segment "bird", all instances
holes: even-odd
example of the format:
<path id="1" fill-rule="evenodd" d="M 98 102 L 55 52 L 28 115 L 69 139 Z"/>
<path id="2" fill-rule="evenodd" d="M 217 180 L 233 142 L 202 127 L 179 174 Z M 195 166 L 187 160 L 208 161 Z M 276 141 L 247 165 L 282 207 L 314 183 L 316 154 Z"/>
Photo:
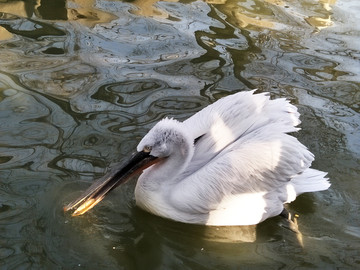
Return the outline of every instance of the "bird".
<path id="1" fill-rule="evenodd" d="M 284 205 L 293 201 L 302 193 L 328 190 L 330 183 L 326 173 L 310 167 L 315 156 L 292 134 L 300 129 L 299 113 L 296 106 L 292 105 L 286 98 L 271 99 L 269 93 L 256 93 L 256 89 L 249 91 L 241 91 L 222 98 L 209 105 L 182 122 L 172 118 L 165 118 L 156 123 L 140 141 L 135 152 L 128 162 L 97 180 L 78 198 L 64 207 L 64 211 L 74 210 L 73 216 L 82 215 L 96 205 L 112 190 L 124 183 L 134 175 L 139 174 L 134 193 L 137 207 L 158 216 L 178 222 L 212 226 L 230 226 L 253 225 L 280 214 L 284 211 Z"/>

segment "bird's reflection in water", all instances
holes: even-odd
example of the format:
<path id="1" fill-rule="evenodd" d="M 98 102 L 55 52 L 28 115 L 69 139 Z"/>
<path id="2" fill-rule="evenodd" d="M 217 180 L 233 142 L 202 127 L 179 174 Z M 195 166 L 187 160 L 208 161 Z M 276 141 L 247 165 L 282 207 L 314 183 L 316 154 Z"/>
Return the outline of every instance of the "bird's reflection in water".
<path id="1" fill-rule="evenodd" d="M 263 242 L 276 240 L 280 240 L 284 234 L 288 234 L 296 236 L 297 233 L 299 233 L 296 222 L 292 221 L 280 216 L 269 219 L 256 225 L 240 226 L 208 226 L 189 224 L 178 222 L 176 222 L 153 215 L 137 207 L 133 207 L 133 213 L 138 225 L 140 225 L 146 232 L 149 228 L 152 232 L 163 236 L 164 237 L 179 238 L 183 241 L 196 239 L 197 242 L 200 238 L 204 242 L 242 243 L 245 242 Z"/>
<path id="2" fill-rule="evenodd" d="M 302 244 L 298 239 L 300 233 L 292 230 L 291 225 L 288 220 L 280 216 L 269 219 L 257 225 L 243 226 L 205 226 L 180 223 L 155 216 L 144 211 L 135 206 L 132 211 L 132 215 L 136 224 L 136 230 L 143 232 L 136 240 L 135 245 L 127 250 L 135 258 L 141 258 L 141 260 L 134 260 L 137 269 L 141 269 L 157 267 L 163 268 L 172 267 L 172 263 L 176 261 L 185 267 L 184 269 L 196 269 L 202 265 L 213 265 L 215 270 L 217 265 L 222 263 L 238 265 L 239 261 L 239 254 L 247 254 L 248 260 L 244 265 L 251 264 L 260 258 L 260 253 L 267 253 L 268 243 L 272 243 L 274 249 L 278 249 L 285 240 L 288 247 L 298 250 L 302 250 Z M 209 262 L 209 258 L 213 258 L 213 262 Z"/>

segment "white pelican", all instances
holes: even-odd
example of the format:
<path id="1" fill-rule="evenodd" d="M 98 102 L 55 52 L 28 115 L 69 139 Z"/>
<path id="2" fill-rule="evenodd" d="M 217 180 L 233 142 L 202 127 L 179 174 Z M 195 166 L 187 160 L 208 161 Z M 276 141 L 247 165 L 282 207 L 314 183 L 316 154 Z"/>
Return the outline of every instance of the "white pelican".
<path id="1" fill-rule="evenodd" d="M 136 204 L 141 208 L 156 215 L 176 221 L 187 223 L 223 226 L 256 224 L 266 219 L 280 214 L 284 208 L 284 203 L 290 203 L 301 193 L 325 190 L 331 185 L 323 172 L 309 168 L 314 158 L 313 154 L 294 137 L 286 133 L 299 130 L 295 127 L 300 123 L 297 108 L 284 99 L 270 100 L 268 94 L 254 94 L 254 91 L 236 93 L 223 98 L 208 106 L 183 122 L 166 118 L 157 123 L 143 138 L 137 146 L 137 153 L 120 169 L 112 172 L 97 181 L 76 200 L 65 207 L 65 211 L 76 208 L 73 215 L 81 215 L 99 203 L 107 193 L 125 181 L 136 172 L 142 172 L 135 189 Z"/>

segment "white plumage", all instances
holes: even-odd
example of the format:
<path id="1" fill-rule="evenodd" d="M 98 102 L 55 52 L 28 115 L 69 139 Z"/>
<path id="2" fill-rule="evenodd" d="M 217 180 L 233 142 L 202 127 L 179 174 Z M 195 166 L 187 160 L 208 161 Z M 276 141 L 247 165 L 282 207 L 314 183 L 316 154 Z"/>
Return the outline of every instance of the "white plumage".
<path id="1" fill-rule="evenodd" d="M 172 119 L 165 119 L 157 123 L 139 143 L 137 150 L 147 154 L 153 158 L 152 165 L 144 170 L 138 181 L 135 191 L 135 198 L 138 206 L 154 214 L 180 222 L 221 226 L 230 225 L 247 225 L 256 224 L 270 217 L 278 215 L 282 212 L 284 203 L 289 203 L 302 193 L 326 190 L 330 185 L 323 172 L 309 168 L 314 158 L 312 153 L 294 137 L 286 133 L 298 131 L 299 115 L 296 108 L 284 99 L 270 100 L 268 94 L 254 94 L 254 91 L 237 93 L 221 99 L 210 105 L 183 122 Z M 73 208 L 81 200 L 95 199 L 100 195 L 90 195 L 89 191 L 73 204 L 68 206 L 66 210 Z M 100 201 L 108 191 L 117 186 L 116 183 L 100 196 Z"/>

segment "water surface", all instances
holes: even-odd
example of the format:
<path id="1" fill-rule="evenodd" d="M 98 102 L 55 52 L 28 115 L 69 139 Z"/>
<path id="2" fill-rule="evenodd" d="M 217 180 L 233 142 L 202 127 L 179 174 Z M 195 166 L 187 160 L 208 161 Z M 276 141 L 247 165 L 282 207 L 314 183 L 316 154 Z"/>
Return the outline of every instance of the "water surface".
<path id="1" fill-rule="evenodd" d="M 357 0 L 281 1 L 220 1 L 77 1 L 1 1 L 0 7 L 0 266 L 5 269 L 202 269 L 291 269 L 295 268 L 336 269 L 360 268 L 360 191 L 359 187 L 360 149 L 360 49 L 360 5 Z M 73 218 L 63 213 L 62 207 L 72 200 L 96 178 L 102 176 L 111 166 L 126 159 L 142 136 L 159 120 L 166 116 L 184 119 L 223 96 L 253 88 L 272 93 L 271 97 L 285 97 L 298 106 L 302 116 L 301 131 L 294 135 L 317 156 L 312 167 L 328 172 L 332 185 L 328 191 L 302 195 L 288 207 L 299 216 L 298 223 L 302 239 L 280 217 L 272 218 L 259 225 L 241 228 L 210 228 L 175 223 L 147 214 L 135 207 L 133 197 L 134 181 L 115 191 L 102 203 L 84 216 Z"/>

